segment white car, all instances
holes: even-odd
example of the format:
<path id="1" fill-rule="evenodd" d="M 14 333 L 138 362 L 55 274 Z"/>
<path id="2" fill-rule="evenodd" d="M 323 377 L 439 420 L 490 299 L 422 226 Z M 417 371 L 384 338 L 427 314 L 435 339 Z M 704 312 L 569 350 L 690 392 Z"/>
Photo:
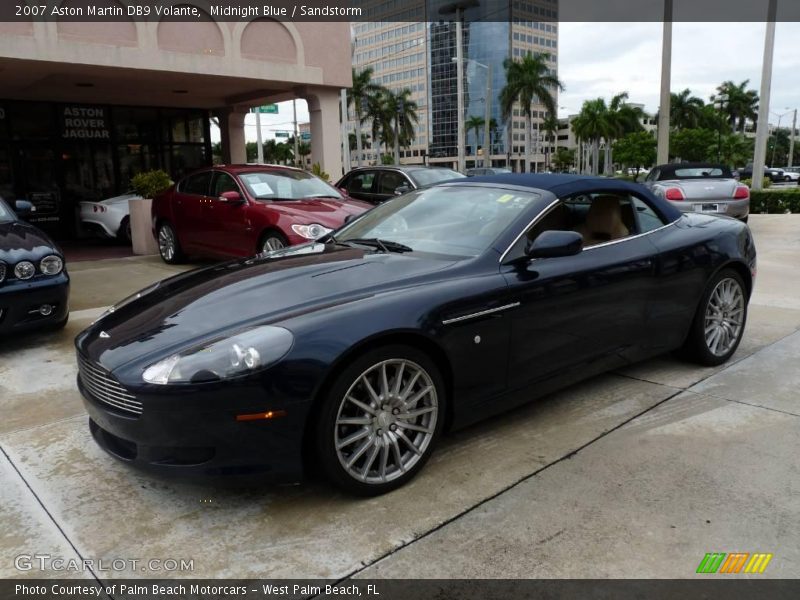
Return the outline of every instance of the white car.
<path id="1" fill-rule="evenodd" d="M 800 182 L 800 167 L 788 167 L 783 169 L 783 173 L 785 181 L 789 182 L 793 182 L 797 183 Z"/>
<path id="2" fill-rule="evenodd" d="M 129 201 L 141 199 L 139 195 L 132 191 L 128 191 L 124 194 L 97 202 L 80 201 L 80 219 L 84 226 L 97 231 L 108 237 L 115 238 L 130 243 L 131 239 L 129 212 Z"/>

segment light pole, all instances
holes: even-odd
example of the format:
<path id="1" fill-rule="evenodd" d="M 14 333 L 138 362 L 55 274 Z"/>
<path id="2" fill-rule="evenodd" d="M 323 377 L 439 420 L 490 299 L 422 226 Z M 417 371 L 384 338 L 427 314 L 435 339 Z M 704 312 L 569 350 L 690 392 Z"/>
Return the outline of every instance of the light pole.
<path id="1" fill-rule="evenodd" d="M 729 96 L 726 94 L 720 94 L 716 99 L 714 103 L 714 108 L 719 111 L 720 120 L 720 124 L 718 130 L 718 153 L 717 162 L 720 163 L 721 161 L 721 136 L 722 130 L 724 123 L 724 111 L 725 105 L 729 100 Z"/>
<path id="2" fill-rule="evenodd" d="M 479 67 L 485 68 L 487 71 L 486 89 L 484 101 L 485 105 L 484 126 L 484 134 L 483 138 L 484 142 L 484 167 L 490 167 L 491 142 L 490 138 L 491 104 L 492 96 L 492 86 L 491 82 L 492 72 L 491 65 L 484 64 L 472 59 L 467 58 L 467 62 L 471 63 Z M 450 60 L 455 63 L 458 59 L 455 57 Z M 459 92 L 463 94 L 463 90 L 459 86 Z M 487 141 L 488 143 L 488 154 L 487 151 Z"/>
<path id="3" fill-rule="evenodd" d="M 766 145 L 769 127 L 768 120 L 768 110 L 770 97 L 777 10 L 777 0 L 770 0 L 768 7 L 764 51 L 762 68 L 759 109 L 753 165 L 752 189 L 758 191 L 762 189 L 766 154 Z"/>
<path id="4" fill-rule="evenodd" d="M 797 117 L 797 111 L 796 107 L 793 111 L 794 115 L 793 118 L 792 127 L 790 135 L 790 143 L 789 154 L 787 162 L 787 167 L 793 167 L 794 143 L 795 133 L 796 129 Z"/>
<path id="5" fill-rule="evenodd" d="M 439 15 L 446 15 L 455 14 L 456 26 L 456 55 L 457 87 L 457 158 L 457 170 L 462 173 L 465 171 L 464 101 L 463 88 L 463 38 L 462 21 L 463 11 L 468 8 L 477 7 L 479 4 L 478 0 L 460 0 L 451 4 L 445 5 L 439 9 Z"/>
<path id="6" fill-rule="evenodd" d="M 662 58 L 660 103 L 657 132 L 657 164 L 664 164 L 668 162 L 669 154 L 669 141 L 670 107 L 671 98 L 670 94 L 671 76 L 672 30 L 672 16 L 673 0 L 664 0 L 664 18 L 662 38 Z"/>
<path id="7" fill-rule="evenodd" d="M 790 114 L 793 110 L 786 108 L 786 113 L 780 114 L 770 111 L 770 113 L 778 117 L 778 121 L 777 126 L 775 132 L 775 139 L 773 145 L 773 149 L 770 163 L 772 167 L 775 167 L 775 153 L 777 148 L 780 126 L 781 121 L 783 116 Z"/>

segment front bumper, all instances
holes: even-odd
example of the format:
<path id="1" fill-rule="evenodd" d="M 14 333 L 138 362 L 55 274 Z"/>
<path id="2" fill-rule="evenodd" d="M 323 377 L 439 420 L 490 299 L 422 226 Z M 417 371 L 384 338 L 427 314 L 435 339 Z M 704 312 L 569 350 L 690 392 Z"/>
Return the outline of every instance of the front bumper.
<path id="1" fill-rule="evenodd" d="M 723 201 L 717 200 L 713 200 L 697 201 L 689 199 L 684 201 L 670 201 L 670 203 L 684 213 L 695 212 L 706 214 L 728 216 L 741 219 L 749 215 L 750 200 L 727 200 Z M 707 207 L 711 205 L 716 205 L 717 210 L 703 210 L 703 206 Z"/>
<path id="2" fill-rule="evenodd" d="M 69 309 L 69 277 L 65 271 L 55 276 L 38 276 L 31 280 L 23 281 L 6 281 L 0 284 L 0 335 L 26 331 L 58 325 L 68 317 Z M 55 308 L 47 317 L 37 312 L 39 307 L 46 304 Z"/>
<path id="3" fill-rule="evenodd" d="M 280 408 L 264 404 L 263 390 L 252 388 L 226 390 L 218 388 L 204 392 L 194 392 L 177 397 L 173 394 L 161 396 L 136 396 L 142 402 L 142 414 L 134 415 L 110 406 L 92 394 L 78 375 L 78 386 L 90 419 L 90 430 L 96 442 L 111 455 L 136 467 L 164 475 L 206 479 L 215 477 L 255 479 L 275 483 L 296 482 L 302 478 L 302 444 L 305 422 L 305 407 L 293 406 L 284 417 L 268 420 L 236 421 L 236 415 L 264 412 Z"/>

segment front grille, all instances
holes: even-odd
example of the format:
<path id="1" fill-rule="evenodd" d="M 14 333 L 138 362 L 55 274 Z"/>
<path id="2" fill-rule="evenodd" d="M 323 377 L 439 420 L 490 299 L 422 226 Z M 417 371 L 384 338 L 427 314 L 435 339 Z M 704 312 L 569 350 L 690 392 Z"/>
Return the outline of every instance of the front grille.
<path id="1" fill-rule="evenodd" d="M 78 359 L 79 376 L 86 390 L 94 399 L 118 410 L 135 415 L 141 415 L 143 411 L 142 404 L 133 395 L 120 385 L 109 372 L 99 365 L 91 362 L 79 354 Z"/>

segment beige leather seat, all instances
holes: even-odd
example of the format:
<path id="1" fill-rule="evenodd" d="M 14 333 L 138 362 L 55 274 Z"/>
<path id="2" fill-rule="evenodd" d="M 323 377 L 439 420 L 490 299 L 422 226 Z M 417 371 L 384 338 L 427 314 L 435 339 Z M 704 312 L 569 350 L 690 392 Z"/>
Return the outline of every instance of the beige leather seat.
<path id="1" fill-rule="evenodd" d="M 592 202 L 586 216 L 585 222 L 574 229 L 583 236 L 585 247 L 622 238 L 629 235 L 629 230 L 623 223 L 619 198 L 611 195 L 597 196 Z"/>

